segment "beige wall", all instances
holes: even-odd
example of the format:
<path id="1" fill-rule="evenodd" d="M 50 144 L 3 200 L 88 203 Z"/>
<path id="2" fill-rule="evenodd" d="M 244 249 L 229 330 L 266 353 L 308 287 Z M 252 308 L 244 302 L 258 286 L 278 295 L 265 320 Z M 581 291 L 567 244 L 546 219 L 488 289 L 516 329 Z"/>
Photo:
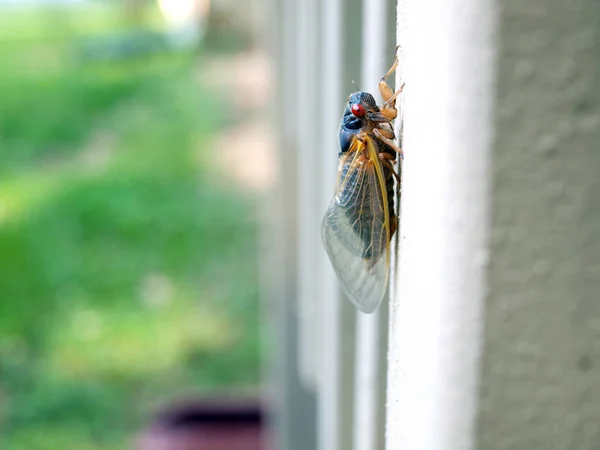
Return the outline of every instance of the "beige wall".
<path id="1" fill-rule="evenodd" d="M 500 0 L 496 137 L 493 149 L 493 174 L 491 254 L 489 273 L 489 296 L 486 302 L 485 333 L 478 448 L 493 449 L 600 449 L 600 35 L 600 6 L 595 0 L 546 0 Z"/>

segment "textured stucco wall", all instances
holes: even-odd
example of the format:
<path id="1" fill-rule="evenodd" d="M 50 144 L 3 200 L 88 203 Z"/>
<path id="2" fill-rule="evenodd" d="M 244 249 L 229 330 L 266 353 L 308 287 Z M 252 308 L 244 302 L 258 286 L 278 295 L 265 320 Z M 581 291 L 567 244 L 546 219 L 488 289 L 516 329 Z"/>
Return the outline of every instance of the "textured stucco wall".
<path id="1" fill-rule="evenodd" d="M 489 450 L 517 450 L 600 449 L 600 2 L 593 0 L 498 0 L 499 20 L 495 133 L 491 209 L 491 244 L 483 354 L 477 435 L 477 448 Z"/>

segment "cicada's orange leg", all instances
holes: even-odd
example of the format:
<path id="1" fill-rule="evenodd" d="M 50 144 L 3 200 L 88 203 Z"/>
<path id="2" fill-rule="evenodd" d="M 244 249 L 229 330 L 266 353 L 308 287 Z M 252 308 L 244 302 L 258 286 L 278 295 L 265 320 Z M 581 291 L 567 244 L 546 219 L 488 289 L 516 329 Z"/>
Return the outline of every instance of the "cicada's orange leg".
<path id="1" fill-rule="evenodd" d="M 398 153 L 403 159 L 403 150 L 399 147 L 396 144 L 396 143 L 382 134 L 380 129 L 378 128 L 374 128 L 373 130 L 373 134 L 383 141 L 386 144 L 392 149 Z"/>
<path id="2" fill-rule="evenodd" d="M 394 215 L 393 215 L 390 220 L 390 242 L 398 227 L 398 220 L 396 216 Z"/>
<path id="3" fill-rule="evenodd" d="M 376 127 L 377 132 L 381 134 L 384 137 L 388 139 L 392 139 L 392 141 L 395 137 L 394 131 L 393 130 L 389 124 L 389 122 L 387 122 L 383 124 L 378 124 L 380 125 Z"/>
<path id="4" fill-rule="evenodd" d="M 378 156 L 382 163 L 386 165 L 387 167 L 391 169 L 391 173 L 400 184 L 401 179 L 400 177 L 396 172 L 396 170 L 394 165 L 395 161 L 395 157 L 389 153 L 385 153 L 381 152 Z"/>
<path id="5" fill-rule="evenodd" d="M 393 64 L 386 74 L 381 78 L 379 85 L 380 92 L 386 104 L 392 96 L 393 97 L 394 93 L 390 86 L 388 85 L 386 81 L 397 68 L 398 64 L 398 57 L 397 53 L 399 46 L 396 49 L 396 54 L 395 59 Z"/>
<path id="6" fill-rule="evenodd" d="M 397 116 L 397 110 L 395 106 L 395 100 L 402 91 L 404 87 L 404 83 L 395 93 L 387 83 L 387 78 L 397 69 L 398 63 L 398 53 L 399 45 L 396 49 L 396 55 L 395 60 L 392 66 L 382 78 L 379 84 L 380 93 L 384 101 L 384 103 L 381 109 L 381 114 L 390 121 L 395 119 Z"/>

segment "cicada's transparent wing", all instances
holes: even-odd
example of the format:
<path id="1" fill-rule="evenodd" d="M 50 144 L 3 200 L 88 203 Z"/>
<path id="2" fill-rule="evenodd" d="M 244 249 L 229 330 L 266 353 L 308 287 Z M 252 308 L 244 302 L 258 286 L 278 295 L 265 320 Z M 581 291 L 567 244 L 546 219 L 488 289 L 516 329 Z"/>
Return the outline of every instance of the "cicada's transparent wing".
<path id="1" fill-rule="evenodd" d="M 355 154 L 349 154 L 342 163 L 337 190 L 322 221 L 322 237 L 325 248 L 346 295 L 363 312 L 372 314 L 379 305 L 386 291 L 389 271 L 389 253 L 390 227 L 387 208 L 387 197 L 383 169 L 374 150 L 365 152 L 364 148 L 357 150 Z"/>

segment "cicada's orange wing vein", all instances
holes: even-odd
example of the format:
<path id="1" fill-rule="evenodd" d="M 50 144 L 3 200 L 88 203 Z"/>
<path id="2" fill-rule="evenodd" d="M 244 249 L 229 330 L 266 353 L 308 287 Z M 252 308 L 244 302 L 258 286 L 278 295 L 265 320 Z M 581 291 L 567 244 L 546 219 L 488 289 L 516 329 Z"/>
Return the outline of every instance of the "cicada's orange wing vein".
<path id="1" fill-rule="evenodd" d="M 377 308 L 386 292 L 389 268 L 389 253 L 390 227 L 385 175 L 383 168 L 378 156 L 377 144 L 370 137 L 366 136 L 361 140 L 356 140 L 348 154 L 342 159 L 339 178 L 335 194 L 324 217 L 322 225 L 322 237 L 325 248 L 346 295 L 362 312 L 371 313 Z"/>

